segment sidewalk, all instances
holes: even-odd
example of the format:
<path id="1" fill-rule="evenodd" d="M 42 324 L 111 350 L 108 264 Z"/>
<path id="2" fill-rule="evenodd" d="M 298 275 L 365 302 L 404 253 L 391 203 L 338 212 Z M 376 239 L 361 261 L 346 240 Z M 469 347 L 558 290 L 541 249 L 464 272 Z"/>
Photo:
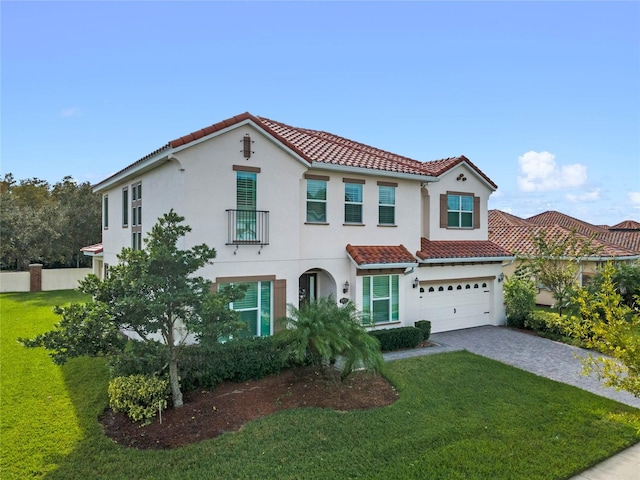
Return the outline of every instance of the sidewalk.
<path id="1" fill-rule="evenodd" d="M 384 361 L 390 361 L 424 355 L 464 350 L 502 362 L 560 382 L 569 384 L 608 398 L 636 407 L 640 407 L 640 399 L 626 393 L 603 387 L 595 377 L 582 377 L 580 360 L 576 355 L 584 352 L 580 349 L 532 335 L 528 335 L 507 328 L 487 326 L 433 334 L 430 339 L 437 345 L 420 349 L 383 353 Z M 640 480 L 640 442 L 570 479 L 571 480 Z"/>

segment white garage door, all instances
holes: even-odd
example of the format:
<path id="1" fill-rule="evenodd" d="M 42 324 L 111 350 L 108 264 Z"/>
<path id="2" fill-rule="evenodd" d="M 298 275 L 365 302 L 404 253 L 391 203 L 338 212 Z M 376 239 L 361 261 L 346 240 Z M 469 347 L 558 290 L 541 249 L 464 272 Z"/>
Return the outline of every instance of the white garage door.
<path id="1" fill-rule="evenodd" d="M 432 324 L 432 332 L 446 331 L 491 324 L 491 281 L 487 279 L 465 279 L 467 280 L 432 283 L 421 283 L 421 319 L 430 320 Z"/>

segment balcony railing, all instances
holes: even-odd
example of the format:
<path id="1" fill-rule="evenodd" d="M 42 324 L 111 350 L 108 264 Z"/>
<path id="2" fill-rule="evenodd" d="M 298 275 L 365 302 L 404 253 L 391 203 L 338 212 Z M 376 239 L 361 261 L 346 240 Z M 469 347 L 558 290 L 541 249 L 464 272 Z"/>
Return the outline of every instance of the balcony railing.
<path id="1" fill-rule="evenodd" d="M 228 240 L 227 245 L 269 245 L 269 211 L 251 210 L 226 210 L 228 218 Z"/>

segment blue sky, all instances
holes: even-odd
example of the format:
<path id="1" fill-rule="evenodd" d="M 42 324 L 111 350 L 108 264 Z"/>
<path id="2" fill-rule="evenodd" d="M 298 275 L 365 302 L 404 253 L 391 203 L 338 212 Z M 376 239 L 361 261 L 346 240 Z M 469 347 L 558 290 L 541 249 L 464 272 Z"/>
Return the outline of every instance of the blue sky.
<path id="1" fill-rule="evenodd" d="M 423 161 L 461 155 L 467 156 L 500 186 L 488 205 L 524 217 L 554 209 L 596 224 L 614 224 L 640 215 L 640 2 L 313 2 L 1 2 L 1 7 L 1 174 L 12 172 L 17 179 L 37 177 L 54 182 L 69 174 L 80 181 L 96 182 L 179 136 L 246 111 L 296 126 L 326 131 Z"/>

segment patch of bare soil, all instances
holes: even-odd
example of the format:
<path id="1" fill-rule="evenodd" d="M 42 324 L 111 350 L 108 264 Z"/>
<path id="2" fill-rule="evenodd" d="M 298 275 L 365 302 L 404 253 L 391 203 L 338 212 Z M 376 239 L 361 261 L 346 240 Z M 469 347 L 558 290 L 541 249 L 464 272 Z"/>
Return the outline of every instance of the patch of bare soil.
<path id="1" fill-rule="evenodd" d="M 119 444 L 140 449 L 165 449 L 178 447 L 214 437 L 226 432 L 235 431 L 251 420 L 282 410 L 298 407 L 318 407 L 344 411 L 375 408 L 393 404 L 397 399 L 397 392 L 386 379 L 363 372 L 355 372 L 344 381 L 327 379 L 313 368 L 306 367 L 283 372 L 279 375 L 241 383 L 224 382 L 211 391 L 200 390 L 186 393 L 183 407 L 169 409 L 162 412 L 162 424 L 156 416 L 151 424 L 145 425 L 132 421 L 124 414 L 106 410 L 100 419 L 107 436 Z"/>

